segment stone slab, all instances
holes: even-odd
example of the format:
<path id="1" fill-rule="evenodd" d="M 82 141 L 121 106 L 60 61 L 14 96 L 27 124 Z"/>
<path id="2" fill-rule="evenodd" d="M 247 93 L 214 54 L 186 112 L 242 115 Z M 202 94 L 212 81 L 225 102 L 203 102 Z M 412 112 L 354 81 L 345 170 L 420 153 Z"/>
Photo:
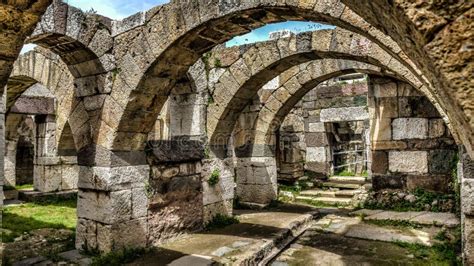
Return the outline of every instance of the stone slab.
<path id="1" fill-rule="evenodd" d="M 409 221 L 419 224 L 426 225 L 430 225 L 445 226 L 450 228 L 455 227 L 460 224 L 460 220 L 452 213 L 439 213 L 429 212 L 413 218 Z"/>
<path id="2" fill-rule="evenodd" d="M 385 228 L 373 225 L 365 224 L 357 224 L 350 227 L 345 234 L 346 237 L 349 237 L 388 242 L 403 242 L 420 244 L 429 246 L 433 245 L 432 238 L 434 235 L 434 230 L 431 232 L 421 231 L 423 230 L 411 229 L 409 232 L 402 230 Z"/>
<path id="3" fill-rule="evenodd" d="M 384 211 L 365 217 L 366 220 L 384 220 L 405 221 L 409 221 L 414 218 L 421 215 L 426 214 L 426 212 L 402 212 L 388 211 Z"/>
<path id="4" fill-rule="evenodd" d="M 334 108 L 322 109 L 320 114 L 320 118 L 321 122 L 335 122 L 352 121 L 356 121 L 365 120 L 369 119 L 369 115 L 366 107 L 346 107 L 344 108 Z"/>
<path id="5" fill-rule="evenodd" d="M 169 264 L 167 265 L 174 266 L 187 266 L 191 265 L 196 266 L 207 266 L 214 265 L 215 262 L 213 261 L 211 257 L 207 256 L 192 254 L 193 255 L 188 255 L 180 258 L 173 261 Z"/>

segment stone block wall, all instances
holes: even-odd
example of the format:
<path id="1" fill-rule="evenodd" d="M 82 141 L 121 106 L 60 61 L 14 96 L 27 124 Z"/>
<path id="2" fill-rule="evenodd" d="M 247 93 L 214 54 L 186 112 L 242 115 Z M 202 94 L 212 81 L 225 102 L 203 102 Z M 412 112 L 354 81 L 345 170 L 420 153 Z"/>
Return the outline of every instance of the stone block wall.
<path id="1" fill-rule="evenodd" d="M 417 188 L 422 188 L 433 191 L 444 192 L 449 192 L 449 187 L 453 166 L 457 151 L 457 147 L 450 133 L 440 115 L 433 105 L 422 94 L 406 83 L 371 76 L 369 90 L 369 102 L 371 130 L 371 158 L 370 167 L 375 190 L 386 189 L 402 189 L 413 190 Z"/>

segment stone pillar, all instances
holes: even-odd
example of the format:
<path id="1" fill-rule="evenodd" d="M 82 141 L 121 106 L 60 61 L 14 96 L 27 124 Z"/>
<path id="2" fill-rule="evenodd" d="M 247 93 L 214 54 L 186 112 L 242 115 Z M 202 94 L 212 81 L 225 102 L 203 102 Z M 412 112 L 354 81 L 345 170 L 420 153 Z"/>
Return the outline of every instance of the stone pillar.
<path id="1" fill-rule="evenodd" d="M 61 191 L 61 161 L 57 154 L 56 126 L 55 115 L 38 115 L 35 117 L 36 127 L 35 163 L 34 170 L 34 186 L 35 190 L 45 192 Z"/>
<path id="2" fill-rule="evenodd" d="M 5 143 L 4 165 L 4 169 L 5 179 L 4 178 L 5 185 L 14 187 L 16 184 L 16 157 L 17 141 L 15 140 L 7 140 L 6 138 Z"/>
<path id="3" fill-rule="evenodd" d="M 458 179 L 461 185 L 461 215 L 462 233 L 463 255 L 463 259 L 464 265 L 474 265 L 474 160 L 471 159 L 468 154 L 464 152 L 460 152 L 460 159 L 458 165 Z"/>
<path id="4" fill-rule="evenodd" d="M 263 156 L 260 157 L 255 156 L 251 157 L 242 157 L 237 159 L 236 166 L 236 196 L 241 203 L 250 205 L 254 204 L 261 205 L 267 205 L 273 200 L 277 200 L 277 172 L 276 161 L 274 156 L 269 157 Z"/>
<path id="5" fill-rule="evenodd" d="M 5 175 L 4 168 L 5 170 L 4 166 L 5 158 L 4 160 L 5 142 L 5 123 L 6 101 L 6 86 L 2 86 L 0 83 L 0 88 L 4 87 L 3 88 L 0 92 L 0 207 L 4 208 L 3 207 L 3 201 L 4 197 L 3 190 Z M 0 220 L 1 218 L 1 213 L 0 215 Z"/>
<path id="6" fill-rule="evenodd" d="M 147 246 L 148 231 L 147 220 L 149 179 L 150 169 L 143 151 L 109 151 L 102 148 L 89 147 L 78 153 L 79 174 L 77 215 L 78 219 L 76 231 L 76 248 L 83 250 L 98 250 L 102 252 L 108 252 L 126 247 L 143 247 Z"/>
<path id="7" fill-rule="evenodd" d="M 291 113 L 287 115 L 282 125 L 280 126 L 278 142 L 279 148 L 276 152 L 278 175 L 278 180 L 283 180 L 293 182 L 304 176 L 304 164 L 306 153 L 306 147 L 304 129 L 304 123 L 301 110 L 300 108 L 294 108 Z"/>
<path id="8" fill-rule="evenodd" d="M 231 158 L 222 159 L 218 158 L 211 159 L 206 159 L 202 160 L 202 169 L 201 176 L 202 174 L 203 200 L 203 219 L 204 223 L 209 222 L 212 218 L 218 214 L 229 216 L 232 215 L 235 185 L 234 178 L 235 175 L 234 170 L 233 159 Z"/>

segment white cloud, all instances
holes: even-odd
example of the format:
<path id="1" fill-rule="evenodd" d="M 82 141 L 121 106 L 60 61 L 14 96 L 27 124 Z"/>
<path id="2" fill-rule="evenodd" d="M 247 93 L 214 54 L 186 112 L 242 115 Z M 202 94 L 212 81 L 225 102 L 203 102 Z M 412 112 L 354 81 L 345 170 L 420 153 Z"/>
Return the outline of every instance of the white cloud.
<path id="1" fill-rule="evenodd" d="M 134 14 L 140 11 L 145 11 L 155 6 L 163 4 L 169 2 L 169 0 L 145 0 L 141 1 L 127 0 L 102 0 L 98 1 L 88 0 L 65 0 L 65 2 L 71 5 L 79 8 L 85 11 L 93 9 L 99 14 L 113 19 L 119 20 Z"/>

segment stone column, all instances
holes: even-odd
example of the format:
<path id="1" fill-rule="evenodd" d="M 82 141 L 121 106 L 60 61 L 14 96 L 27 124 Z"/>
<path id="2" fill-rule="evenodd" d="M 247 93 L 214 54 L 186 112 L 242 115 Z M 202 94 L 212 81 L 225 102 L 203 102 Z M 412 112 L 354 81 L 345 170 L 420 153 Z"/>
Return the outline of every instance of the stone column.
<path id="1" fill-rule="evenodd" d="M 57 154 L 56 126 L 55 115 L 38 115 L 35 117 L 36 127 L 35 163 L 34 170 L 34 188 L 39 191 L 46 192 L 61 191 L 61 161 Z"/>
<path id="2" fill-rule="evenodd" d="M 462 233 L 463 255 L 463 259 L 464 265 L 474 265 L 474 160 L 472 160 L 466 152 L 460 152 L 460 159 L 458 165 L 458 179 L 461 185 L 461 215 Z"/>
<path id="3" fill-rule="evenodd" d="M 5 174 L 4 169 L 4 165 L 5 159 L 4 161 L 5 141 L 5 123 L 6 101 L 6 86 L 1 86 L 1 84 L 0 83 L 0 88 L 3 87 L 3 88 L 0 92 L 0 207 L 3 207 L 3 199 L 4 197 L 3 190 Z M 0 217 L 0 222 L 1 220 L 1 215 Z"/>
<path id="4" fill-rule="evenodd" d="M 79 171 L 77 215 L 78 219 L 76 231 L 76 248 L 83 250 L 98 250 L 102 252 L 108 252 L 126 247 L 145 247 L 147 243 L 148 232 L 147 219 L 148 198 L 147 194 L 148 182 L 150 174 L 150 168 L 146 161 L 145 153 L 141 151 L 111 151 L 98 147 L 88 147 L 79 152 L 78 157 Z"/>
<path id="5" fill-rule="evenodd" d="M 263 206 L 268 204 L 273 200 L 277 200 L 277 168 L 275 156 L 275 143 L 266 144 L 258 143 L 259 140 L 255 140 L 251 145 L 243 145 L 236 148 L 235 153 L 237 157 L 235 169 L 236 197 L 242 204 Z"/>
<path id="6" fill-rule="evenodd" d="M 4 161 L 4 172 L 5 176 L 4 181 L 5 185 L 14 187 L 16 184 L 16 157 L 17 141 L 15 140 L 11 140 L 5 139 L 5 146 Z"/>

